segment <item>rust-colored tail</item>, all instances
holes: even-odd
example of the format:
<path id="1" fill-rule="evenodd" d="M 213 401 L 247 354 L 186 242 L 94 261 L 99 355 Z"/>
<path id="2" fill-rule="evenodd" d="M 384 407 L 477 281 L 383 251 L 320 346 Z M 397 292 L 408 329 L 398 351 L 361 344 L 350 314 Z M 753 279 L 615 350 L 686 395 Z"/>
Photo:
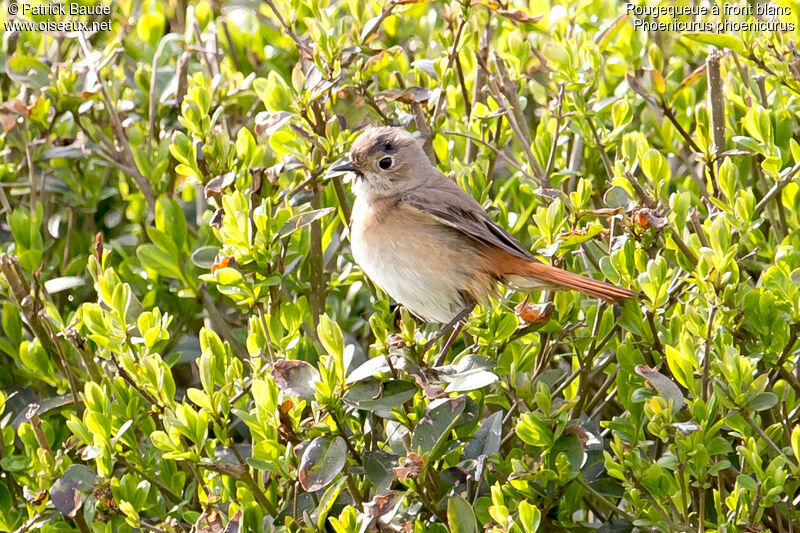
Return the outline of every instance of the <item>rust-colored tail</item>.
<path id="1" fill-rule="evenodd" d="M 519 261 L 515 273 L 506 276 L 508 281 L 521 288 L 534 288 L 549 287 L 559 289 L 570 289 L 578 291 L 593 297 L 600 298 L 610 303 L 617 303 L 623 300 L 636 296 L 636 292 L 608 283 L 602 282 L 539 262 L 529 261 Z"/>

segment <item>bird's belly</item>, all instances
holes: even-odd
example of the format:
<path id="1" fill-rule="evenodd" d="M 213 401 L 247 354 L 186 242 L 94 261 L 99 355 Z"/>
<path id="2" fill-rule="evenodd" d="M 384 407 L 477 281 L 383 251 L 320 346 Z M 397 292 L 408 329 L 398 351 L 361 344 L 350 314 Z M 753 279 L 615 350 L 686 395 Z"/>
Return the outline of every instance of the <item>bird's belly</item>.
<path id="1" fill-rule="evenodd" d="M 413 233 L 400 227 L 386 232 L 371 232 L 366 236 L 358 232 L 355 227 L 352 237 L 352 252 L 356 261 L 371 280 L 394 299 L 425 320 L 447 323 L 466 305 L 464 297 L 468 282 L 457 264 L 465 259 L 456 257 L 457 253 L 444 243 L 439 243 L 435 236 L 423 231 Z"/>

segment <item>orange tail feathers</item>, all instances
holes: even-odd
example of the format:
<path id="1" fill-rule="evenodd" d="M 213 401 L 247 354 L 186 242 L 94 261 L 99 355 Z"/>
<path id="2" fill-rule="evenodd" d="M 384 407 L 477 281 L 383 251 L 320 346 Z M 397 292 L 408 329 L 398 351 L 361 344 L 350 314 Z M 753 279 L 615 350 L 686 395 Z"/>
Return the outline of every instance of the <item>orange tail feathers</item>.
<path id="1" fill-rule="evenodd" d="M 610 303 L 617 303 L 623 300 L 637 296 L 636 292 L 608 283 L 599 281 L 539 262 L 526 261 L 515 274 L 511 276 L 513 283 L 523 288 L 531 288 L 545 286 L 561 289 L 572 289 L 593 297 L 600 298 Z"/>

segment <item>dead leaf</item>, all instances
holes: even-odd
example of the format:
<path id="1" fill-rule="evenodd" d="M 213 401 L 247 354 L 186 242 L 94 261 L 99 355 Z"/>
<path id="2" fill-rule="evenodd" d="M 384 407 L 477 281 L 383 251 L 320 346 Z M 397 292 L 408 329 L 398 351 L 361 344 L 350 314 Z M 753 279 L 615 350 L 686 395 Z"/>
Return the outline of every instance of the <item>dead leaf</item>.
<path id="1" fill-rule="evenodd" d="M 1 104 L 0 105 L 0 111 L 4 111 L 11 112 L 15 113 L 21 116 L 27 115 L 27 108 L 24 102 L 19 98 L 14 98 Z"/>
<path id="2" fill-rule="evenodd" d="M 429 400 L 433 400 L 438 398 L 444 396 L 444 389 L 439 385 L 431 384 L 426 377 L 419 373 L 410 373 L 417 383 L 423 390 Z"/>
<path id="3" fill-rule="evenodd" d="M 0 125 L 2 128 L 5 135 L 16 127 L 18 122 L 18 118 L 9 113 L 0 112 Z"/>
<path id="4" fill-rule="evenodd" d="M 622 212 L 622 208 L 618 207 L 613 208 L 602 208 L 590 210 L 586 213 L 593 215 L 598 216 L 613 216 L 618 214 Z"/>
<path id="5" fill-rule="evenodd" d="M 532 16 L 525 12 L 521 10 L 517 9 L 511 9 L 509 10 L 504 9 L 500 10 L 497 10 L 497 13 L 507 18 L 514 20 L 518 22 L 529 23 L 535 23 L 542 19 L 543 15 Z"/>
<path id="6" fill-rule="evenodd" d="M 231 171 L 211 179 L 205 186 L 204 193 L 206 198 L 221 196 L 224 191 L 234 183 L 236 175 L 233 171 Z"/>
<path id="7" fill-rule="evenodd" d="M 643 228 L 652 227 L 655 229 L 659 230 L 668 225 L 669 221 L 667 214 L 668 214 L 668 208 L 662 206 L 655 208 L 643 208 L 635 211 L 632 215 L 634 222 Z"/>
<path id="8" fill-rule="evenodd" d="M 573 434 L 578 437 L 585 448 L 591 446 L 602 446 L 602 441 L 598 439 L 598 437 L 588 431 L 584 428 L 580 426 L 571 426 L 564 429 L 564 434 Z"/>
<path id="9" fill-rule="evenodd" d="M 192 528 L 192 533 L 223 533 L 222 517 L 219 512 L 209 506 L 203 512 L 198 518 Z"/>
<path id="10" fill-rule="evenodd" d="M 320 375 L 316 368 L 304 361 L 298 360 L 279 360 L 274 363 L 270 372 L 276 385 L 287 394 L 298 397 L 310 400 L 314 398 L 315 385 L 320 379 Z"/>
<path id="11" fill-rule="evenodd" d="M 236 533 L 240 531 L 240 524 L 242 516 L 241 509 L 238 509 L 234 515 L 229 521 L 223 533 Z"/>
<path id="12" fill-rule="evenodd" d="M 409 455 L 399 461 L 400 466 L 393 468 L 393 472 L 400 482 L 404 482 L 410 478 L 417 478 L 420 474 L 424 465 L 424 462 L 421 456 L 413 452 L 409 452 Z"/>
<path id="13" fill-rule="evenodd" d="M 27 110 L 23 101 L 19 98 L 15 98 L 1 104 L 0 105 L 0 126 L 2 126 L 4 133 L 7 133 L 16 127 L 20 116 L 26 116 Z"/>
<path id="14" fill-rule="evenodd" d="M 216 229 L 221 229 L 222 225 L 222 221 L 224 216 L 224 211 L 222 208 L 218 208 L 214 213 L 209 223 L 213 227 L 218 228 Z"/>
<path id="15" fill-rule="evenodd" d="M 545 324 L 549 321 L 554 311 L 554 306 L 550 301 L 542 304 L 528 303 L 527 298 L 515 307 L 515 312 L 522 320 L 528 324 L 537 324 L 535 325 Z"/>
<path id="16" fill-rule="evenodd" d="M 376 94 L 376 100 L 388 102 L 399 101 L 409 104 L 417 104 L 424 103 L 438 96 L 439 90 L 432 90 L 417 86 L 413 86 L 402 90 L 387 90 Z"/>
<path id="17" fill-rule="evenodd" d="M 254 130 L 257 136 L 262 137 L 268 137 L 274 134 L 279 129 L 293 118 L 294 114 L 284 111 L 279 111 L 275 113 L 260 112 L 256 115 Z"/>

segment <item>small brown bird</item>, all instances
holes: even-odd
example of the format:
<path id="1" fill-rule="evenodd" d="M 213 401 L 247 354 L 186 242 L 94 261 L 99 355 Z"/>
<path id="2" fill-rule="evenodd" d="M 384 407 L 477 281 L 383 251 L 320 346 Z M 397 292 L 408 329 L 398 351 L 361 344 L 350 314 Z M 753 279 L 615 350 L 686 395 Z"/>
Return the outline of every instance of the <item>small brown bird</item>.
<path id="1" fill-rule="evenodd" d="M 476 303 L 485 303 L 496 291 L 498 281 L 520 289 L 572 289 L 614 303 L 636 295 L 632 291 L 566 271 L 540 262 L 512 236 L 489 217 L 477 201 L 450 179 L 432 166 L 417 139 L 403 129 L 390 127 L 369 127 L 352 145 L 348 162 L 331 170 L 356 172 L 353 188 L 356 198 L 352 213 L 350 238 L 353 256 L 368 277 L 398 302 L 422 319 L 448 324 L 427 344 L 426 349 L 449 328 L 458 326 L 439 357 L 440 361 Z"/>

